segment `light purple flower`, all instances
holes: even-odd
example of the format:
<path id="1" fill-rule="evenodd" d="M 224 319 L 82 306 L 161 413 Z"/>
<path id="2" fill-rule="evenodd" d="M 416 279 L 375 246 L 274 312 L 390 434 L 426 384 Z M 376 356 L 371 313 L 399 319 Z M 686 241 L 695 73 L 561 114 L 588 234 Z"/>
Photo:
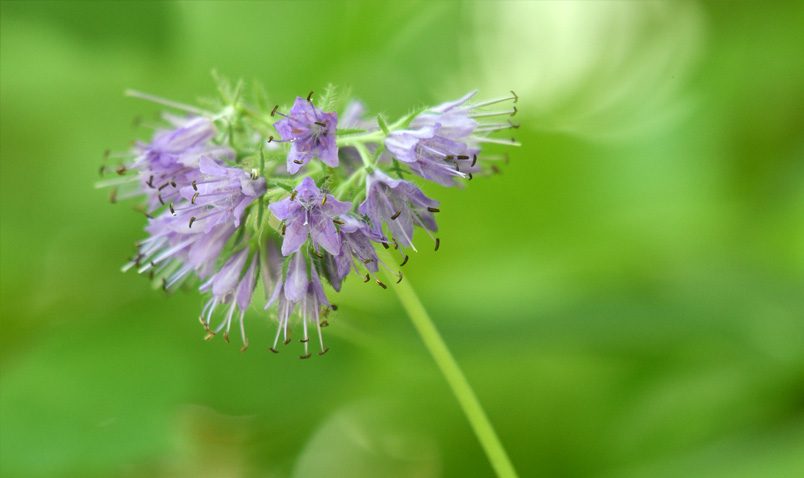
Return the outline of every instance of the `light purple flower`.
<path id="1" fill-rule="evenodd" d="M 366 198 L 359 208 L 359 212 L 367 217 L 371 223 L 371 232 L 379 237 L 383 235 L 382 226 L 386 224 L 392 236 L 400 245 L 413 247 L 412 240 L 414 226 L 418 225 L 427 231 L 437 231 L 437 227 L 433 213 L 438 211 L 438 202 L 429 198 L 414 184 L 404 180 L 393 179 L 376 169 L 367 177 L 367 191 Z"/>
<path id="2" fill-rule="evenodd" d="M 471 160 L 477 154 L 478 149 L 469 146 L 463 142 L 454 140 L 447 136 L 439 123 L 431 126 L 423 126 L 417 129 L 397 131 L 392 132 L 385 141 L 385 145 L 395 158 L 408 164 L 412 171 L 422 177 L 446 186 L 451 186 L 455 184 L 454 177 L 469 178 L 469 169 L 474 166 Z M 460 170 L 463 162 L 464 169 Z"/>
<path id="3" fill-rule="evenodd" d="M 289 174 L 296 174 L 302 166 L 308 163 L 315 156 L 330 167 L 338 167 L 338 149 L 336 143 L 336 131 L 338 116 L 335 112 L 327 113 L 320 111 L 309 101 L 301 97 L 297 97 L 288 115 L 274 125 L 276 129 L 284 141 L 291 142 L 291 147 L 287 159 L 287 169 Z"/>
<path id="4" fill-rule="evenodd" d="M 207 339 L 208 339 L 224 330 L 224 341 L 229 342 L 229 333 L 235 311 L 239 310 L 239 322 L 244 351 L 249 345 L 245 334 L 244 321 L 245 312 L 250 305 L 256 280 L 256 266 L 259 260 L 257 253 L 243 275 L 243 269 L 248 259 L 249 253 L 247 248 L 234 253 L 222 267 L 207 281 L 198 289 L 202 292 L 210 292 L 212 296 L 202 310 L 200 320 L 208 332 Z M 211 329 L 211 323 L 214 312 L 219 305 L 227 306 L 224 318 L 215 329 Z"/>
<path id="5" fill-rule="evenodd" d="M 168 209 L 155 218 L 150 219 L 146 230 L 150 236 L 139 245 L 139 252 L 123 269 L 137 267 L 140 273 L 153 270 L 155 274 L 170 270 L 163 284 L 164 289 L 169 289 L 180 283 L 193 271 L 201 278 L 207 278 L 213 271 L 219 256 L 234 232 L 239 227 L 244 210 L 265 191 L 265 178 L 253 179 L 249 174 L 237 168 L 223 167 L 210 158 L 203 157 L 199 162 L 198 179 L 182 188 L 176 204 L 170 203 Z"/>
<path id="6" fill-rule="evenodd" d="M 202 278 L 208 277 L 213 271 L 217 260 L 224 247 L 236 229 L 231 224 L 222 224 L 207 233 L 198 230 L 190 232 L 176 232 L 176 219 L 166 210 L 162 215 L 149 220 L 146 230 L 150 236 L 139 243 L 137 255 L 122 268 L 125 271 L 136 267 L 139 273 L 151 272 L 161 274 L 166 271 L 170 271 L 163 281 L 163 288 L 167 290 L 177 286 L 193 272 Z"/>
<path id="7" fill-rule="evenodd" d="M 214 125 L 209 119 L 202 117 L 181 118 L 175 117 L 167 117 L 176 129 L 157 131 L 150 143 L 139 143 L 135 146 L 136 158 L 131 167 L 138 170 L 142 189 L 148 197 L 150 211 L 160 206 L 177 200 L 180 188 L 199 178 L 199 161 L 202 157 L 217 162 L 234 157 L 234 152 L 227 147 L 215 145 L 211 142 L 216 133 Z"/>
<path id="8" fill-rule="evenodd" d="M 195 228 L 207 232 L 221 223 L 230 223 L 239 228 L 244 210 L 265 192 L 266 188 L 265 178 L 259 177 L 255 178 L 241 169 L 222 166 L 208 158 L 202 158 L 199 163 L 201 178 L 180 189 L 181 197 L 186 200 L 180 205 L 170 207 L 176 218 L 178 231 Z"/>
<path id="9" fill-rule="evenodd" d="M 502 116 L 513 116 L 516 112 L 516 107 L 497 111 L 481 111 L 480 108 L 508 101 L 516 102 L 516 95 L 472 104 L 467 103 L 477 92 L 473 91 L 459 99 L 436 106 L 418 115 L 411 123 L 408 129 L 394 131 L 385 139 L 385 146 L 397 160 L 407 163 L 411 170 L 420 176 L 446 186 L 454 186 L 456 177 L 471 179 L 473 173 L 479 170 L 476 164 L 481 142 L 497 142 L 507 144 L 517 144 L 513 141 L 496 140 L 485 137 L 489 132 L 516 127 L 511 121 L 480 122 L 477 120 Z"/>
<path id="10" fill-rule="evenodd" d="M 322 193 L 311 177 L 305 177 L 290 196 L 272 204 L 269 207 L 274 216 L 285 224 L 284 229 L 284 238 L 281 250 L 283 255 L 287 256 L 299 250 L 307 239 L 309 235 L 314 246 L 321 247 L 331 254 L 337 254 L 341 246 L 341 240 L 332 220 L 345 213 L 351 208 L 351 204 L 339 201 L 329 194 Z"/>
<path id="11" fill-rule="evenodd" d="M 377 242 L 383 242 L 383 237 L 372 232 L 367 224 L 351 216 L 345 215 L 340 217 L 341 249 L 337 255 L 327 255 L 324 262 L 325 266 L 325 274 L 330 283 L 336 291 L 340 291 L 343 280 L 353 270 L 359 274 L 363 274 L 366 270 L 370 272 L 377 272 L 379 263 L 372 241 Z"/>
<path id="12" fill-rule="evenodd" d="M 278 281 L 270 298 L 265 308 L 276 307 L 278 324 L 275 338 L 271 351 L 278 353 L 277 345 L 281 334 L 286 345 L 290 342 L 288 328 L 290 319 L 295 310 L 300 315 L 303 329 L 302 341 L 304 345 L 304 354 L 300 357 L 304 359 L 310 358 L 308 325 L 316 327 L 320 346 L 319 356 L 329 351 L 324 345 L 321 328 L 327 324 L 323 318 L 330 308 L 334 308 L 327 299 L 317 271 L 314 265 L 311 265 L 308 275 L 308 265 L 303 253 L 297 251 L 290 260 L 285 278 Z"/>

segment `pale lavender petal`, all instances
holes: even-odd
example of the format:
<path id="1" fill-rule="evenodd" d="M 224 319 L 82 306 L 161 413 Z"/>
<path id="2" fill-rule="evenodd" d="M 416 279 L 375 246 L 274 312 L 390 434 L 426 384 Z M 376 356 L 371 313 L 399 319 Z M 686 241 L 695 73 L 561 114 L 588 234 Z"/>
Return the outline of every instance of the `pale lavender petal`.
<path id="1" fill-rule="evenodd" d="M 256 281 L 256 265 L 259 261 L 259 255 L 255 254 L 245 274 L 238 285 L 236 293 L 236 299 L 238 307 L 241 311 L 245 311 L 250 305 Z"/>
<path id="2" fill-rule="evenodd" d="M 341 241 L 335 226 L 330 218 L 323 214 L 311 214 L 311 218 L 312 226 L 310 231 L 313 242 L 321 246 L 328 252 L 333 255 L 337 254 L 341 246 Z"/>
<path id="3" fill-rule="evenodd" d="M 283 255 L 287 256 L 299 250 L 307 239 L 309 229 L 309 224 L 304 224 L 303 218 L 296 218 L 286 224 L 284 238 L 281 249 Z"/>
<path id="4" fill-rule="evenodd" d="M 307 265 L 303 253 L 296 253 L 291 259 L 288 267 L 287 278 L 284 290 L 286 299 L 293 302 L 298 302 L 304 295 L 307 289 L 308 280 L 307 271 Z"/>

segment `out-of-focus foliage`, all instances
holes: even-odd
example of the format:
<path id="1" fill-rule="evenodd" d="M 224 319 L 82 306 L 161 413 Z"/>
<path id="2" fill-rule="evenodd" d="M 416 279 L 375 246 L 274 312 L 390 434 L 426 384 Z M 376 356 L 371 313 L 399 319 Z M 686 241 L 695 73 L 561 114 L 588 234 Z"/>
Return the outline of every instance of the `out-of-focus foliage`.
<path id="1" fill-rule="evenodd" d="M 243 354 L 221 342 L 206 343 L 196 318 L 201 302 L 196 292 L 162 296 L 139 277 L 117 271 L 143 232 L 144 219 L 127 204 L 108 205 L 105 191 L 92 189 L 104 149 L 123 150 L 136 138 L 146 139 L 158 107 L 121 96 L 127 86 L 188 102 L 214 92 L 209 70 L 264 83 L 272 101 L 283 102 L 329 83 L 346 84 L 374 110 L 399 115 L 412 103 L 437 103 L 478 85 L 487 97 L 513 89 L 521 95 L 518 138 L 523 144 L 500 176 L 474 180 L 467 190 L 429 189 L 441 201 L 442 250 L 416 254 L 407 271 L 473 384 L 522 476 L 678 477 L 784 477 L 804 475 L 804 51 L 802 2 L 394 2 L 3 2 L 0 23 L 1 202 L 0 471 L 5 476 L 488 476 L 492 472 L 453 398 L 390 292 L 349 280 L 329 331 L 330 354 L 304 363 L 290 353 L 275 356 L 266 351 L 271 330 L 259 309 L 249 315 L 252 349 Z"/>

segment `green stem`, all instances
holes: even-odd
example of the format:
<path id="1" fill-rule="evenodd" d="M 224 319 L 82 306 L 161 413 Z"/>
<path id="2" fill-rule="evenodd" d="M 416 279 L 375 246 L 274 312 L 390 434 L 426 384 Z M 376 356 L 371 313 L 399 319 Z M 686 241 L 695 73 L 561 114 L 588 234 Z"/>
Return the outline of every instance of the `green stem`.
<path id="1" fill-rule="evenodd" d="M 498 477 L 505 478 L 516 478 L 517 474 L 504 448 L 472 388 L 441 336 L 413 288 L 408 281 L 403 281 L 394 287 L 394 290 L 420 336 L 456 397 L 490 462 Z M 378 249 L 379 259 L 386 264 L 395 264 L 394 258 L 386 250 Z"/>
<path id="2" fill-rule="evenodd" d="M 340 147 L 349 146 L 353 146 L 360 143 L 377 142 L 384 139 L 385 135 L 382 130 L 374 131 L 352 135 L 338 136 L 335 143 Z"/>

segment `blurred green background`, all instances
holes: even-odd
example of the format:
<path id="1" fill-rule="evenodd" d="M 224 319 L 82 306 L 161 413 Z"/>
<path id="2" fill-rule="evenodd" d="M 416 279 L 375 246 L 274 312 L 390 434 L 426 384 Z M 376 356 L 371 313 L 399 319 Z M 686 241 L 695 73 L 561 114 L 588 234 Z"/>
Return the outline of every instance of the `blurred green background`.
<path id="1" fill-rule="evenodd" d="M 1 189 L 0 473 L 10 477 L 132 477 L 491 476 L 491 469 L 455 401 L 392 293 L 351 279 L 336 301 L 342 307 L 328 332 L 329 355 L 301 362 L 295 353 L 267 353 L 272 328 L 257 309 L 249 317 L 252 348 L 243 354 L 221 341 L 205 342 L 196 318 L 203 300 L 194 291 L 164 297 L 139 276 L 118 272 L 145 224 L 129 203 L 109 205 L 107 191 L 93 189 L 104 149 L 121 150 L 149 133 L 131 120 L 152 121 L 159 108 L 121 95 L 130 87 L 186 102 L 215 93 L 209 70 L 264 83 L 272 101 L 282 102 L 332 83 L 347 85 L 375 111 L 399 116 L 413 105 L 451 99 L 476 86 L 486 98 L 515 89 L 521 98 L 518 137 L 523 144 L 499 176 L 474 181 L 464 190 L 427 189 L 441 201 L 442 249 L 416 254 L 406 271 L 471 380 L 522 477 L 804 477 L 804 27 L 803 2 L 331 2 L 198 2 L 3 2 L 0 35 Z"/>

